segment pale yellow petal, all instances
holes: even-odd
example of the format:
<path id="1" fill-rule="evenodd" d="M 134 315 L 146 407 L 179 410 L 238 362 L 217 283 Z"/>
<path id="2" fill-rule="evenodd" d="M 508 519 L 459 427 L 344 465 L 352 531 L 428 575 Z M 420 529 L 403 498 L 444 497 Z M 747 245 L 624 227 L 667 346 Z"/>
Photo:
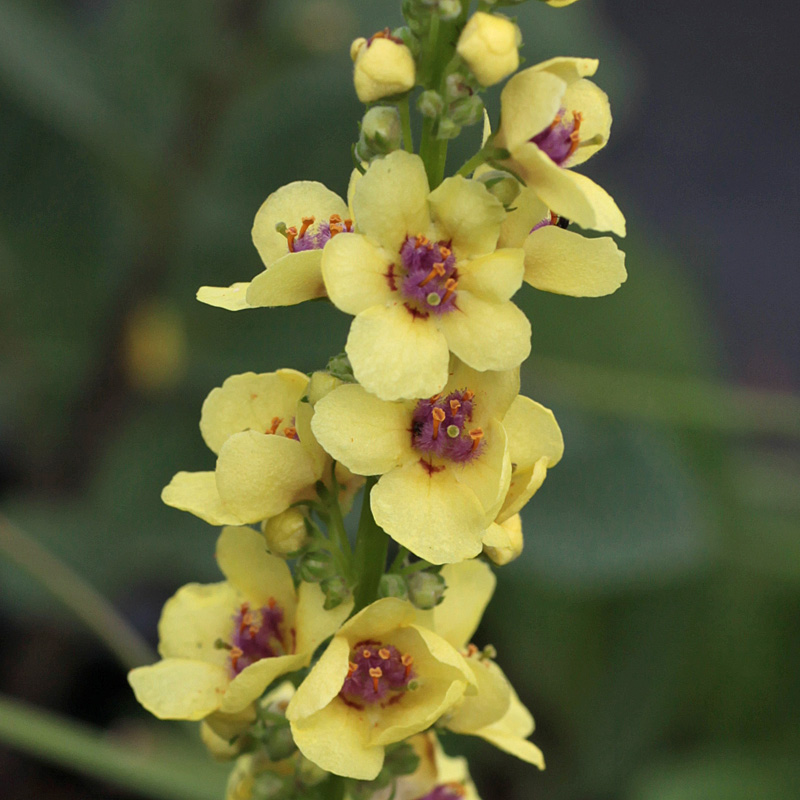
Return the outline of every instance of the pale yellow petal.
<path id="1" fill-rule="evenodd" d="M 392 289 L 393 282 L 390 272 L 391 262 L 383 248 L 360 234 L 340 234 L 333 238 L 323 251 L 322 262 L 322 275 L 331 301 L 341 310 L 351 314 L 357 314 L 372 306 L 390 301 L 394 293 Z"/>
<path id="2" fill-rule="evenodd" d="M 475 734 L 502 750 L 514 756 L 543 770 L 545 766 L 544 756 L 538 747 L 526 739 L 511 736 L 496 732 L 490 728 L 485 728 Z"/>
<path id="3" fill-rule="evenodd" d="M 560 460 L 563 454 L 564 446 L 563 436 L 551 410 L 527 397 L 519 395 L 512 404 L 502 422 L 508 436 L 511 461 L 521 469 L 531 466 L 545 455 L 549 460 L 549 466 L 555 466 Z"/>
<path id="4" fill-rule="evenodd" d="M 472 490 L 458 481 L 449 467 L 440 472 L 431 473 L 419 462 L 411 462 L 384 475 L 373 489 L 370 497 L 372 510 L 376 521 L 391 537 L 417 555 L 435 564 L 452 563 L 476 556 L 481 551 L 481 538 L 486 526 L 485 511 L 479 499 Z"/>
<path id="5" fill-rule="evenodd" d="M 249 307 L 268 307 L 289 306 L 320 297 L 325 297 L 326 293 L 321 271 L 322 249 L 315 249 L 290 253 L 280 258 L 252 280 L 246 294 L 246 302 Z"/>
<path id="6" fill-rule="evenodd" d="M 572 84 L 581 79 L 594 75 L 599 65 L 599 60 L 590 58 L 562 57 L 555 57 L 537 64 L 529 69 L 538 72 L 546 72 L 558 76 L 568 84 Z"/>
<path id="7" fill-rule="evenodd" d="M 449 354 L 447 341 L 437 328 L 432 317 L 422 318 L 415 316 L 403 305 L 374 306 L 358 314 L 353 321 L 345 348 L 351 362 L 356 379 L 368 391 L 385 400 L 397 400 L 407 398 L 429 397 L 442 390 L 448 378 Z"/>
<path id="8" fill-rule="evenodd" d="M 477 684 L 477 692 L 464 698 L 449 716 L 446 724 L 447 728 L 457 733 L 473 734 L 480 729 L 497 722 L 505 715 L 511 700 L 511 692 L 509 683 L 502 671 L 493 661 L 474 656 L 465 660 L 474 674 Z"/>
<path id="9" fill-rule="evenodd" d="M 496 565 L 501 566 L 506 565 L 520 556 L 524 547 L 524 539 L 522 529 L 522 522 L 519 513 L 514 513 L 500 523 L 495 522 L 487 530 L 483 538 L 484 552 Z"/>
<path id="10" fill-rule="evenodd" d="M 164 658 L 182 658 L 205 661 L 223 667 L 228 665 L 228 652 L 215 646 L 217 639 L 228 639 L 233 627 L 233 617 L 241 600 L 235 588 L 228 581 L 212 584 L 200 584 L 194 583 L 183 586 L 165 603 L 159 622 L 159 653 Z"/>
<path id="11" fill-rule="evenodd" d="M 279 430 L 292 424 L 296 406 L 306 389 L 309 378 L 302 373 L 291 369 L 282 369 L 275 372 L 259 374 L 251 372 L 230 376 L 222 384 L 211 391 L 202 405 L 200 427 L 201 433 L 206 443 L 213 452 L 218 454 L 224 442 L 233 434 L 248 430 L 265 433 L 271 429 L 273 420 L 277 417 L 281 421 Z"/>
<path id="12" fill-rule="evenodd" d="M 451 376 L 445 389 L 445 393 L 456 390 L 468 389 L 474 392 L 473 417 L 472 422 L 473 426 L 483 426 L 493 419 L 502 419 L 517 396 L 520 388 L 519 368 L 495 372 L 491 371 L 479 372 L 453 357 L 451 364 Z"/>
<path id="13" fill-rule="evenodd" d="M 539 198 L 532 186 L 521 187 L 520 193 L 514 203 L 514 210 L 508 213 L 501 229 L 499 243 L 500 247 L 521 248 L 534 227 L 543 220 L 549 220 L 549 209 Z"/>
<path id="14" fill-rule="evenodd" d="M 531 467 L 513 472 L 510 486 L 501 510 L 496 518 L 496 522 L 503 525 L 507 524 L 524 506 L 539 489 L 545 480 L 549 463 L 549 457 L 543 456 Z"/>
<path id="15" fill-rule="evenodd" d="M 525 262 L 525 281 L 539 290 L 580 297 L 597 297 L 614 293 L 627 278 L 627 273 L 624 265 L 625 255 L 610 237 L 590 238 L 551 225 L 530 233 L 524 244 Z"/>
<path id="16" fill-rule="evenodd" d="M 301 683 L 286 709 L 286 716 L 292 723 L 307 719 L 329 704 L 339 693 L 347 676 L 350 651 L 350 644 L 344 636 L 335 636 L 305 679 Z"/>
<path id="17" fill-rule="evenodd" d="M 311 425 L 316 438 L 329 454 L 353 472 L 362 475 L 375 475 L 382 474 L 409 459 L 413 454 L 410 434 L 411 410 L 408 403 L 383 401 L 367 392 L 363 387 L 353 384 L 339 386 L 316 403 Z"/>
<path id="18" fill-rule="evenodd" d="M 567 84 L 563 79 L 554 74 L 531 67 L 519 72 L 508 81 L 501 94 L 501 123 L 494 140 L 495 144 L 512 152 L 550 125 L 561 107 L 561 103 Z"/>
<path id="19" fill-rule="evenodd" d="M 625 218 L 610 195 L 587 177 L 556 165 L 536 144 L 528 142 L 513 152 L 513 157 L 518 163 L 529 186 L 534 187 L 542 201 L 554 212 L 560 216 L 564 216 L 584 228 L 601 231 L 610 231 L 620 236 L 625 236 Z"/>
<path id="20" fill-rule="evenodd" d="M 525 706 L 521 703 L 512 686 L 509 683 L 510 699 L 508 709 L 502 718 L 496 722 L 482 729 L 475 731 L 475 735 L 485 739 L 499 748 L 541 769 L 545 769 L 544 758 L 539 748 L 526 740 L 534 730 L 533 717 Z"/>
<path id="21" fill-rule="evenodd" d="M 521 286 L 525 269 L 524 265 L 525 253 L 521 248 L 505 248 L 459 265 L 459 287 L 483 299 L 498 303 L 508 301 Z"/>
<path id="22" fill-rule="evenodd" d="M 342 626 L 339 636 L 344 637 L 353 645 L 364 639 L 380 637 L 397 629 L 412 624 L 417 617 L 417 611 L 409 602 L 396 598 L 390 597 L 380 599 L 371 604 L 357 614 Z"/>
<path id="23" fill-rule="evenodd" d="M 251 430 L 229 436 L 222 447 L 217 461 L 216 476 L 218 492 L 226 507 L 232 509 L 244 523 L 258 522 L 282 512 L 295 500 L 298 494 L 314 484 L 319 477 L 314 461 L 298 441 L 275 435 L 265 435 Z"/>
<path id="24" fill-rule="evenodd" d="M 223 667 L 203 661 L 186 659 L 170 658 L 149 666 L 134 669 L 128 675 L 128 680 L 139 703 L 158 718 L 167 719 L 200 720 L 218 709 L 222 695 L 229 681 L 227 670 Z"/>
<path id="25" fill-rule="evenodd" d="M 452 250 L 458 260 L 493 252 L 496 246 L 501 224 L 505 216 L 505 210 L 501 202 L 489 192 L 484 183 L 458 176 L 445 179 L 430 195 L 429 200 L 432 217 L 442 232 L 442 238 L 452 242 Z"/>
<path id="26" fill-rule="evenodd" d="M 264 263 L 268 267 L 289 252 L 287 238 L 276 230 L 276 224 L 283 223 L 288 227 L 301 228 L 303 217 L 314 216 L 316 221 L 312 231 L 323 221 L 327 221 L 331 215 L 337 214 L 344 218 L 348 215 L 347 206 L 341 198 L 320 183 L 312 181 L 296 181 L 282 187 L 268 196 L 256 215 L 252 231 L 253 241 Z"/>
<path id="27" fill-rule="evenodd" d="M 444 566 L 440 572 L 447 585 L 443 601 L 433 609 L 434 630 L 457 649 L 464 649 L 471 639 L 478 626 L 496 586 L 496 578 L 491 568 L 483 561 L 473 560 Z"/>
<path id="28" fill-rule="evenodd" d="M 581 79 L 568 86 L 563 102 L 566 112 L 563 122 L 568 125 L 572 119 L 573 112 L 580 112 L 582 118 L 580 128 L 580 145 L 568 159 L 567 166 L 571 168 L 584 162 L 605 146 L 609 139 L 612 121 L 609 99 L 606 93 L 591 81 Z"/>
<path id="29" fill-rule="evenodd" d="M 530 354 L 531 325 L 525 315 L 513 302 L 493 303 L 482 299 L 468 292 L 459 290 L 456 303 L 456 310 L 442 315 L 437 321 L 451 351 L 468 365 L 479 371 L 495 371 L 512 369 L 520 365 Z"/>
<path id="30" fill-rule="evenodd" d="M 212 525 L 243 525 L 243 520 L 226 507 L 219 495 L 217 488 L 215 472 L 178 472 L 161 492 L 161 499 L 166 505 L 192 513 Z"/>
<path id="31" fill-rule="evenodd" d="M 336 632 L 348 617 L 353 607 L 353 599 L 349 598 L 331 610 L 324 610 L 325 596 L 318 583 L 301 582 L 298 592 L 298 602 L 295 622 L 297 641 L 296 647 L 298 654 L 306 653 L 310 654 L 327 638 Z"/>
<path id="32" fill-rule="evenodd" d="M 284 560 L 267 552 L 265 538 L 249 527 L 226 527 L 221 533 L 217 541 L 216 554 L 217 564 L 231 585 L 235 587 L 253 607 L 265 607 L 274 599 L 284 612 L 284 622 L 287 628 L 292 626 L 295 615 L 296 599 L 294 585 L 290 570 Z"/>
<path id="33" fill-rule="evenodd" d="M 220 703 L 220 710 L 225 713 L 235 713 L 244 709 L 263 694 L 266 688 L 275 680 L 282 675 L 295 671 L 308 664 L 312 653 L 307 652 L 280 656 L 263 658 L 248 666 L 230 682 Z"/>
<path id="34" fill-rule="evenodd" d="M 430 223 L 427 199 L 429 188 L 426 172 L 422 161 L 418 156 L 402 151 L 395 151 L 384 158 L 373 161 L 366 174 L 357 183 L 354 190 L 353 207 L 358 228 L 361 232 L 381 245 L 391 254 L 398 253 L 406 237 L 426 233 Z"/>
<path id="35" fill-rule="evenodd" d="M 211 306 L 217 307 L 232 311 L 244 310 L 250 307 L 246 299 L 247 291 L 250 284 L 246 282 L 237 282 L 228 287 L 201 286 L 196 295 L 197 300 Z"/>

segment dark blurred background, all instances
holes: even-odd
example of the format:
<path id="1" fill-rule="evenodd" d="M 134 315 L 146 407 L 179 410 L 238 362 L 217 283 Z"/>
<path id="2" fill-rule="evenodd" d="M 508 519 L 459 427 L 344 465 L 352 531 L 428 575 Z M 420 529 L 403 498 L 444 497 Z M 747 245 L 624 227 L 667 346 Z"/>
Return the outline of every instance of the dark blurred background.
<path id="1" fill-rule="evenodd" d="M 628 216 L 628 282 L 611 298 L 578 301 L 523 289 L 516 298 L 534 323 L 534 355 L 524 368 L 524 391 L 554 408 L 566 436 L 566 455 L 524 514 L 526 547 L 520 560 L 499 571 L 499 587 L 476 642 L 496 644 L 500 661 L 537 720 L 536 740 L 549 761 L 542 775 L 479 742 L 448 737 L 446 747 L 468 753 L 483 800 L 775 800 L 796 797 L 800 779 L 800 400 L 798 134 L 795 94 L 800 68 L 793 57 L 800 14 L 795 4 L 717 3 L 584 0 L 559 11 L 533 1 L 516 8 L 528 65 L 558 54 L 600 57 L 597 82 L 610 93 L 616 122 L 610 144 L 585 170 L 613 194 Z M 248 236 L 255 212 L 268 193 L 290 180 L 315 179 L 344 194 L 361 110 L 352 90 L 348 52 L 351 39 L 402 21 L 395 0 L 0 0 L 0 511 L 104 594 L 153 644 L 160 605 L 183 582 L 216 580 L 213 528 L 159 503 L 159 490 L 178 469 L 208 469 L 214 463 L 196 428 L 203 398 L 230 373 L 290 366 L 309 372 L 343 345 L 350 319 L 325 303 L 233 314 L 194 302 L 196 287 L 250 279 L 262 266 Z M 0 554 L 0 691 L 102 729 L 101 739 L 158 759 L 167 754 L 220 798 L 226 770 L 209 767 L 194 734 L 153 720 L 135 705 L 115 658 L 28 574 Z M 0 745 L 3 798 L 125 798 L 143 796 L 19 754 Z M 477 127 L 452 147 L 453 170 L 478 146 Z M 486 100 L 495 119 L 498 91 Z"/>

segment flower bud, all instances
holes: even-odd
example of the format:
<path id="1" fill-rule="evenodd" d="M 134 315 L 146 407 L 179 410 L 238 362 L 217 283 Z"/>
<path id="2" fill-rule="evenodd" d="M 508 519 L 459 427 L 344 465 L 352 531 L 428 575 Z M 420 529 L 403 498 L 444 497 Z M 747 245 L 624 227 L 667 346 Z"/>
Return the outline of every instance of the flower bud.
<path id="1" fill-rule="evenodd" d="M 521 33 L 513 22 L 505 17 L 477 11 L 466 24 L 459 38 L 456 49 L 480 83 L 484 86 L 494 85 L 517 70 L 519 64 L 519 54 L 518 49 L 521 42 Z"/>
<path id="2" fill-rule="evenodd" d="M 323 550 L 312 550 L 305 553 L 298 559 L 297 568 L 297 574 L 302 581 L 313 583 L 322 581 L 326 578 L 331 577 L 334 568 L 331 554 Z"/>
<path id="3" fill-rule="evenodd" d="M 221 736 L 204 720 L 200 726 L 200 736 L 201 740 L 214 760 L 219 761 L 226 761 L 231 760 L 239 755 L 241 751 L 242 741 L 238 736 L 231 739 L 225 738 Z"/>
<path id="4" fill-rule="evenodd" d="M 440 115 L 444 107 L 444 103 L 443 99 L 439 93 L 433 90 L 427 90 L 421 93 L 417 101 L 417 108 L 423 116 L 430 118 L 434 118 Z"/>
<path id="5" fill-rule="evenodd" d="M 275 773 L 269 771 L 265 771 L 255 776 L 252 786 L 251 800 L 283 800 L 288 796 L 286 792 L 287 786 L 287 779 Z"/>
<path id="6" fill-rule="evenodd" d="M 369 40 L 357 39 L 351 47 L 351 57 L 355 61 L 354 74 L 354 82 L 357 95 L 362 102 L 368 103 L 406 92 L 414 87 L 416 78 L 415 63 L 411 52 L 406 45 L 380 33 Z"/>
<path id="7" fill-rule="evenodd" d="M 402 599 L 406 599 L 408 595 L 408 587 L 406 579 L 401 575 L 389 573 L 382 576 L 379 583 L 378 592 L 378 597 L 397 597 Z"/>
<path id="8" fill-rule="evenodd" d="M 460 134 L 462 126 L 457 123 L 453 120 L 447 117 L 443 117 L 439 122 L 436 135 L 438 139 L 452 139 L 456 137 Z"/>
<path id="9" fill-rule="evenodd" d="M 462 0 L 439 0 L 438 9 L 440 18 L 445 21 L 451 21 L 457 18 L 460 14 L 462 10 Z"/>
<path id="10" fill-rule="evenodd" d="M 296 748 L 290 729 L 288 725 L 274 725 L 269 728 L 262 740 L 267 753 L 272 761 L 280 761 L 287 758 L 295 752 Z"/>
<path id="11" fill-rule="evenodd" d="M 297 764 L 296 771 L 296 777 L 299 782 L 305 786 L 313 786 L 317 785 L 329 777 L 329 773 L 325 771 L 310 760 L 305 758 L 302 754 Z"/>
<path id="12" fill-rule="evenodd" d="M 467 126 L 472 125 L 482 120 L 483 116 L 484 106 L 483 102 L 479 95 L 474 94 L 456 102 L 450 108 L 449 116 L 452 121 L 462 126 Z"/>
<path id="13" fill-rule="evenodd" d="M 356 156 L 363 161 L 368 161 L 375 157 L 400 149 L 402 143 L 401 122 L 398 110 L 392 106 L 377 106 L 369 109 L 363 118 L 359 140 L 356 146 Z"/>
<path id="14" fill-rule="evenodd" d="M 265 521 L 263 525 L 263 532 L 269 549 L 273 554 L 284 557 L 303 548 L 308 538 L 305 515 L 298 508 L 290 508 L 285 511 Z"/>
<path id="15" fill-rule="evenodd" d="M 411 575 L 408 579 L 408 592 L 409 600 L 418 608 L 424 610 L 432 609 L 442 601 L 446 587 L 446 583 L 443 577 L 437 573 L 427 572 L 418 572 Z"/>
<path id="16" fill-rule="evenodd" d="M 338 575 L 335 575 L 321 580 L 320 586 L 325 595 L 324 610 L 330 610 L 335 608 L 345 601 L 350 594 L 349 587 L 345 579 Z"/>
<path id="17" fill-rule="evenodd" d="M 504 206 L 509 207 L 516 199 L 520 193 L 521 187 L 518 181 L 508 173 L 500 170 L 492 170 L 480 174 L 477 179 L 485 184 L 490 193 L 502 202 Z"/>
<path id="18" fill-rule="evenodd" d="M 522 553 L 524 541 L 523 536 L 521 518 L 519 514 L 515 514 L 499 526 L 508 538 L 503 544 L 494 546 L 484 545 L 484 552 L 497 566 L 502 566 L 514 560 Z"/>

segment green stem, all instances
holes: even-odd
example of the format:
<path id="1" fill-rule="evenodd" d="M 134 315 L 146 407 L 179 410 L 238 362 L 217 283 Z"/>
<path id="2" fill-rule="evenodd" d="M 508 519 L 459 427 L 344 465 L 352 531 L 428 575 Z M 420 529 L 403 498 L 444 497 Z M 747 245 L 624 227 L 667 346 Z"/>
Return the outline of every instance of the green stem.
<path id="1" fill-rule="evenodd" d="M 376 523 L 372 514 L 370 503 L 370 495 L 372 488 L 377 481 L 377 477 L 368 477 L 364 491 L 353 562 L 358 582 L 355 592 L 355 601 L 354 614 L 377 599 L 378 586 L 386 565 L 389 537 Z"/>
<path id="2" fill-rule="evenodd" d="M 10 560 L 23 568 L 45 588 L 83 621 L 117 658 L 122 665 L 129 669 L 156 661 L 157 656 L 142 637 L 114 608 L 108 601 L 67 565 L 34 539 L 27 535 L 0 513 L 0 549 Z"/>
<path id="3" fill-rule="evenodd" d="M 328 530 L 333 545 L 331 552 L 341 573 L 349 580 L 353 580 L 352 567 L 352 552 L 338 499 L 338 490 L 331 491 L 322 485 L 318 484 L 318 493 L 326 508 L 328 518 L 327 523 Z"/>
<path id="4" fill-rule="evenodd" d="M 408 94 L 398 105 L 398 110 L 400 115 L 402 130 L 403 145 L 406 152 L 414 153 L 413 136 L 411 127 L 410 108 L 410 97 Z"/>
<path id="5" fill-rule="evenodd" d="M 387 571 L 391 573 L 399 572 L 402 563 L 409 553 L 408 549 L 403 546 L 399 546 L 398 551 L 391 565 Z"/>
<path id="6" fill-rule="evenodd" d="M 467 177 L 474 172 L 476 168 L 487 161 L 490 156 L 490 152 L 485 149 L 481 149 L 461 166 L 455 174 Z"/>
<path id="7" fill-rule="evenodd" d="M 124 746 L 114 745 L 103 732 L 0 695 L 0 740 L 23 752 L 80 773 L 127 788 L 140 795 L 161 800 L 217 800 L 224 795 L 225 778 L 218 768 L 201 757 L 166 757 L 158 751 L 136 753 L 130 743 Z"/>

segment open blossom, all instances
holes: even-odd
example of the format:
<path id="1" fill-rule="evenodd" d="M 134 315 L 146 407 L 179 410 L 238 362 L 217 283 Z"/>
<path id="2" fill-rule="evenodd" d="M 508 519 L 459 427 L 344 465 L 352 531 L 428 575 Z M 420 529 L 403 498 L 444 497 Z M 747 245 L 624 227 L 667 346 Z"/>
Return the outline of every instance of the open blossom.
<path id="1" fill-rule="evenodd" d="M 312 181 L 298 181 L 287 184 L 268 196 L 256 214 L 251 236 L 266 269 L 250 282 L 240 282 L 227 287 L 202 286 L 196 296 L 201 302 L 234 311 L 255 307 L 292 305 L 326 295 L 320 269 L 322 248 L 333 236 L 350 231 L 353 226 L 347 206 L 340 197 L 320 183 Z"/>
<path id="2" fill-rule="evenodd" d="M 368 103 L 406 92 L 414 87 L 416 78 L 416 70 L 413 56 L 410 50 L 401 40 L 392 36 L 387 28 L 367 39 L 359 38 L 351 44 L 351 57 L 354 62 L 354 82 L 357 95 L 361 102 Z"/>
<path id="3" fill-rule="evenodd" d="M 585 161 L 606 144 L 612 124 L 607 95 L 586 77 L 594 74 L 598 65 L 597 59 L 555 58 L 519 72 L 509 80 L 501 95 L 501 124 L 494 138 L 494 145 L 510 151 L 508 166 L 521 176 L 551 211 L 589 229 L 609 230 L 621 236 L 625 236 L 625 219 L 612 199 L 600 186 L 571 168 Z"/>
<path id="4" fill-rule="evenodd" d="M 249 528 L 226 528 L 221 532 L 215 556 L 226 581 L 214 584 L 187 584 L 166 603 L 159 624 L 159 652 L 163 659 L 154 665 L 133 669 L 128 678 L 139 702 L 158 718 L 199 720 L 217 712 L 230 715 L 242 713 L 279 676 L 308 665 L 317 646 L 337 629 L 353 607 L 349 601 L 328 612 L 324 608 L 325 596 L 317 584 L 302 583 L 296 592 L 289 568 L 283 560 L 267 553 L 263 537 Z"/>
<path id="5" fill-rule="evenodd" d="M 456 50 L 481 84 L 486 87 L 494 85 L 515 71 L 519 65 L 519 48 L 521 37 L 518 27 L 506 17 L 478 11 L 474 13 L 461 32 Z"/>
<path id="6" fill-rule="evenodd" d="M 355 315 L 345 347 L 357 380 L 370 392 L 385 400 L 425 397 L 441 391 L 447 381 L 450 351 L 476 371 L 515 369 L 530 353 L 530 322 L 510 300 L 522 283 L 524 252 L 520 249 L 495 249 L 506 211 L 481 183 L 458 176 L 447 179 L 431 193 L 421 158 L 400 150 L 372 163 L 367 173 L 354 184 L 352 205 L 357 223 L 356 234 L 336 237 L 323 251 L 322 270 L 329 297 L 341 310 Z"/>
<path id="7" fill-rule="evenodd" d="M 385 747 L 427 729 L 458 701 L 474 680 L 462 656 L 440 636 L 417 622 L 419 612 L 409 603 L 395 598 L 383 598 L 365 608 L 339 629 L 290 702 L 286 712 L 296 744 L 304 755 L 323 769 L 336 774 L 363 780 L 373 780 L 383 767 Z"/>

